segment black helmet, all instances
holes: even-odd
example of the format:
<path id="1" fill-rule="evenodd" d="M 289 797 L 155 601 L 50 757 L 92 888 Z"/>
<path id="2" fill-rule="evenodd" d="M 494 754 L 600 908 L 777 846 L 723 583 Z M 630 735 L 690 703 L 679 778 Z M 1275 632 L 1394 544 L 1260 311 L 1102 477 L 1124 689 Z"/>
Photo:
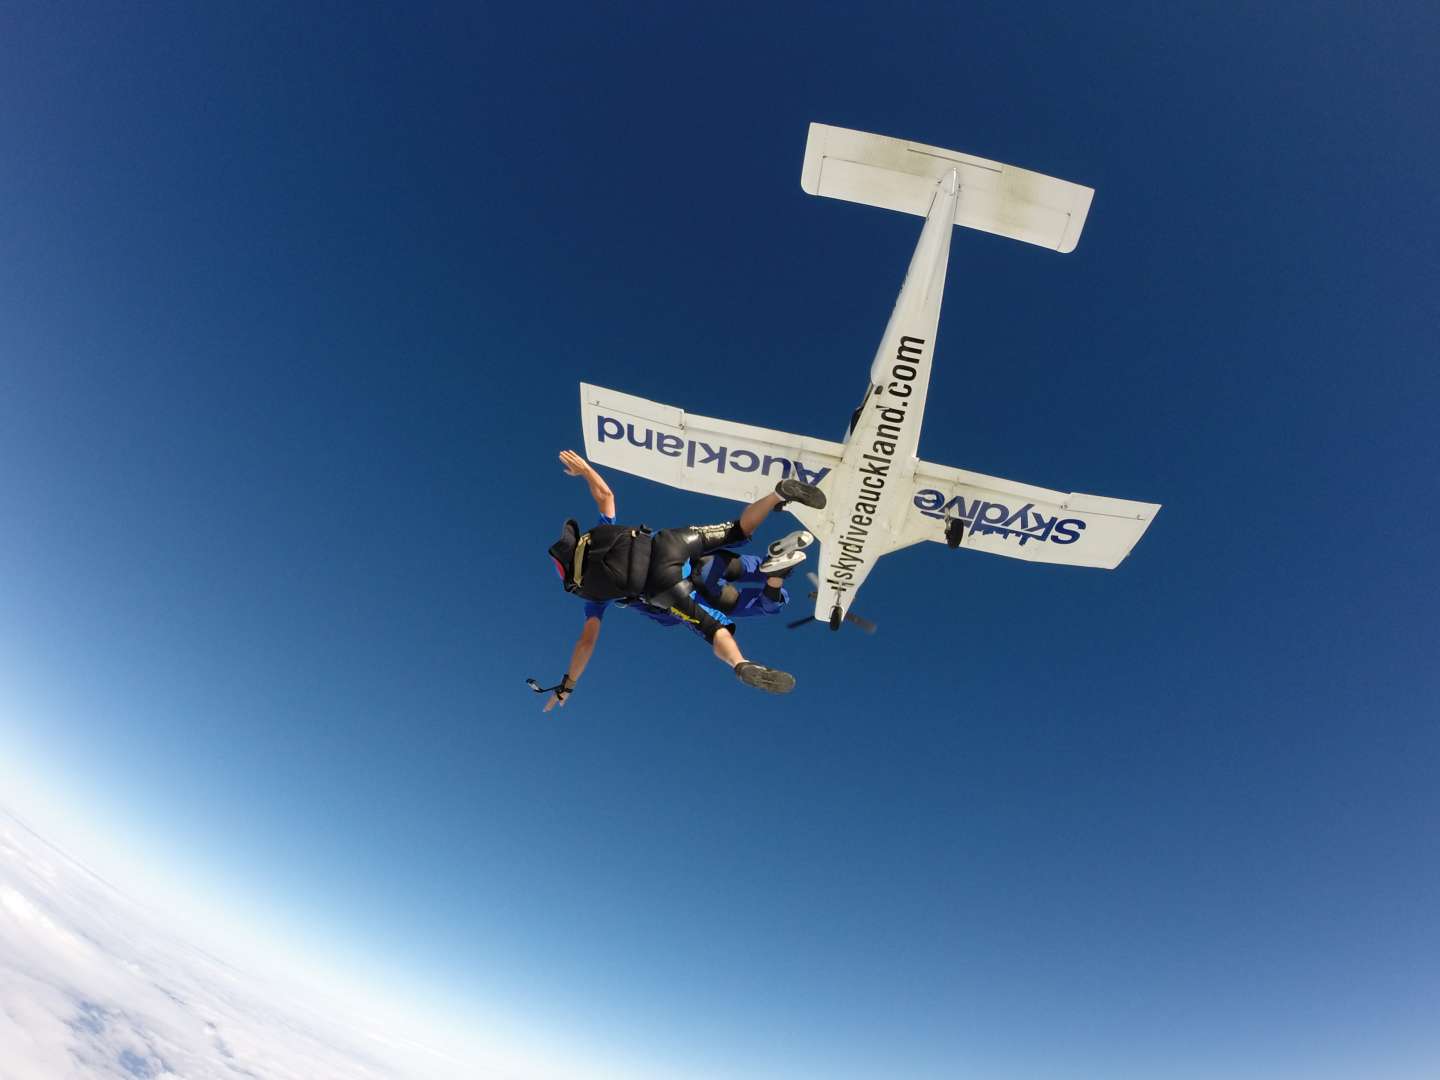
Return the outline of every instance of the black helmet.
<path id="1" fill-rule="evenodd" d="M 547 550 L 567 592 L 578 591 L 571 572 L 575 552 L 580 536 L 580 532 L 577 520 L 567 518 L 560 538 Z"/>

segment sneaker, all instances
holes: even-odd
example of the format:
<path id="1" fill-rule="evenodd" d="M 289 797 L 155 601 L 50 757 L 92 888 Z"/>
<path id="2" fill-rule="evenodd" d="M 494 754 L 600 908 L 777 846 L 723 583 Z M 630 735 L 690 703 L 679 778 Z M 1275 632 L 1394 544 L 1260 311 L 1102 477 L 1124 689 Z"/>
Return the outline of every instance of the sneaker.
<path id="1" fill-rule="evenodd" d="M 827 502 L 825 494 L 816 486 L 804 483 L 794 478 L 784 478 L 776 484 L 775 491 L 784 502 L 795 501 L 815 509 L 824 509 Z"/>
<path id="2" fill-rule="evenodd" d="M 749 661 L 737 664 L 734 669 L 737 677 L 747 685 L 775 694 L 789 693 L 794 688 L 796 681 L 793 676 L 785 672 L 769 668 Z"/>
<path id="3" fill-rule="evenodd" d="M 807 553 L 797 550 L 791 550 L 778 555 L 771 555 L 761 562 L 758 567 L 758 572 L 775 575 L 786 572 L 805 560 Z"/>
<path id="4" fill-rule="evenodd" d="M 766 549 L 767 556 L 774 558 L 808 547 L 814 540 L 814 536 L 808 531 L 802 529 L 790 533 L 785 536 L 771 542 Z"/>

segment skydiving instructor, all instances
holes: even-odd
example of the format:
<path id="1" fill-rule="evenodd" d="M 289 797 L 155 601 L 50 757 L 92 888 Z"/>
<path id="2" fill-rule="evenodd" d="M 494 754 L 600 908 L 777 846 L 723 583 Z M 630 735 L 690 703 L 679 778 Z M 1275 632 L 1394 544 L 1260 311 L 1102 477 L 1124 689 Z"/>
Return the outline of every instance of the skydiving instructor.
<path id="1" fill-rule="evenodd" d="M 636 606 L 659 622 L 682 623 L 710 643 L 714 654 L 745 684 L 770 693 L 787 693 L 795 687 L 793 675 L 747 660 L 736 645 L 732 620 L 697 593 L 693 570 L 709 555 L 746 542 L 772 511 L 793 500 L 817 509 L 825 507 L 825 495 L 816 487 L 791 478 L 781 479 L 773 492 L 746 506 L 737 520 L 711 525 L 696 525 L 650 533 L 644 526 L 616 526 L 614 494 L 599 473 L 577 453 L 566 449 L 558 456 L 567 475 L 584 478 L 600 514 L 599 522 L 583 535 L 573 518 L 549 553 L 567 592 L 586 601 L 586 618 L 563 677 L 546 702 L 544 712 L 565 704 L 593 654 L 600 633 L 603 610 L 610 600 Z M 809 533 L 795 532 L 769 546 L 769 557 L 759 568 L 785 571 L 805 557 L 798 549 L 811 542 Z"/>

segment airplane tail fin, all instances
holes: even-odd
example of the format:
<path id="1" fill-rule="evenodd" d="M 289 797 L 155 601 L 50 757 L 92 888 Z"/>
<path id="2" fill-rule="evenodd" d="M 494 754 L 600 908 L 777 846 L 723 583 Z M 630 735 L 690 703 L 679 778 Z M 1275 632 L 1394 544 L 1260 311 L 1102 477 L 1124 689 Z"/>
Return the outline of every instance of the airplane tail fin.
<path id="1" fill-rule="evenodd" d="M 1094 194 L 1094 189 L 1012 166 L 937 147 L 816 123 L 810 125 L 800 186 L 808 193 L 926 216 L 937 182 L 953 169 L 958 172 L 961 191 L 954 223 L 1066 253 L 1075 250 Z"/>

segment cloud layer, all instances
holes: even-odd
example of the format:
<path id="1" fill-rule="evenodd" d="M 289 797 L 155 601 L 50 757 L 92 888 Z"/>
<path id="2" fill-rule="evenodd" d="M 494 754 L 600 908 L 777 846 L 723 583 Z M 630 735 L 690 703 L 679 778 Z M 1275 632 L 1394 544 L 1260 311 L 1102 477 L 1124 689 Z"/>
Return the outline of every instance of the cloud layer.
<path id="1" fill-rule="evenodd" d="M 439 1072 L 393 1057 L 388 1049 L 404 1041 L 381 1038 L 317 1002 L 304 1002 L 289 990 L 239 970 L 177 937 L 156 917 L 39 836 L 0 807 L 0 1080 L 166 1080 L 399 1080 Z"/>

